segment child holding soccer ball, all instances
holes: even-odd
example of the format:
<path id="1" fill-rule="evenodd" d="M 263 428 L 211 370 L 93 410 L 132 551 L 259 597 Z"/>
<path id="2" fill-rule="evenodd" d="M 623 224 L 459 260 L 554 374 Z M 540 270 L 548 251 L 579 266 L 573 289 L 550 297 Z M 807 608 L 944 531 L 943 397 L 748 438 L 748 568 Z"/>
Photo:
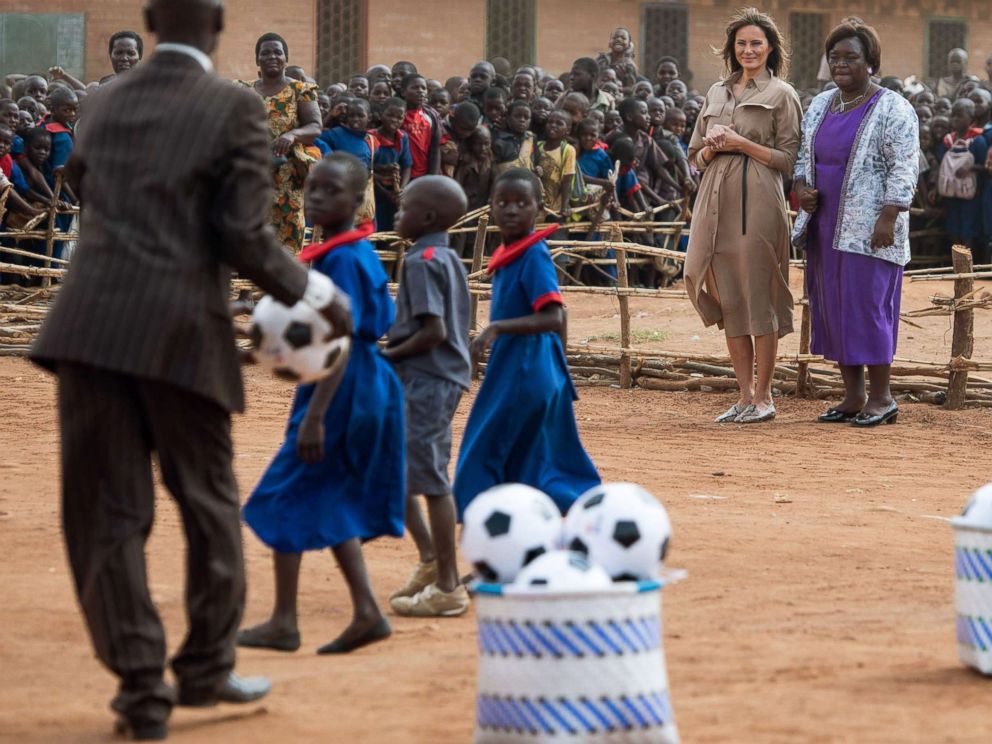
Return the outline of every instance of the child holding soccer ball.
<path id="1" fill-rule="evenodd" d="M 327 276 L 351 298 L 354 329 L 350 357 L 342 375 L 297 388 L 285 441 L 244 507 L 244 518 L 260 539 L 274 550 L 276 602 L 270 619 L 238 633 L 239 646 L 294 651 L 301 646 L 297 620 L 297 591 L 302 551 L 331 548 L 348 585 L 353 605 L 353 620 L 338 638 L 317 649 L 320 654 L 345 653 L 389 636 L 392 630 L 373 597 L 360 543 L 384 535 L 403 536 L 405 472 L 402 386 L 390 363 L 383 358 L 376 345 L 394 320 L 394 306 L 388 291 L 388 278 L 367 237 L 373 231 L 370 223 L 354 230 L 355 214 L 364 201 L 369 171 L 355 156 L 338 152 L 327 156 L 313 168 L 304 187 L 307 218 L 324 229 L 327 241 L 305 248 L 299 257 Z"/>
<path id="2" fill-rule="evenodd" d="M 484 379 L 471 412 L 462 441 L 454 485 L 455 496 L 460 516 L 475 496 L 495 485 L 512 482 L 528 484 L 550 495 L 563 514 L 584 491 L 601 482 L 596 469 L 580 443 L 572 402 L 577 397 L 570 377 L 562 340 L 567 322 L 554 266 L 546 240 L 559 226 L 554 225 L 535 233 L 534 226 L 544 209 L 542 182 L 529 170 L 512 169 L 499 176 L 493 191 L 492 215 L 504 241 L 493 255 L 487 270 L 493 276 L 490 324 L 472 341 L 472 361 L 477 364 L 485 350 L 492 346 Z"/>

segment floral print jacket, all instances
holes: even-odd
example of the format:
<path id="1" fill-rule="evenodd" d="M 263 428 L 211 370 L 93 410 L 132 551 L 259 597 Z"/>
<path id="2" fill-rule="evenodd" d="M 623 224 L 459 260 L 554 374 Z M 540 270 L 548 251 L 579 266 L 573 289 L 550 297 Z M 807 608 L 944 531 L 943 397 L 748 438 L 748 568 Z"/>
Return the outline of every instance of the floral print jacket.
<path id="1" fill-rule="evenodd" d="M 919 141 L 917 116 L 911 104 L 898 94 L 884 89 L 858 129 L 848 164 L 832 247 L 837 250 L 871 256 L 904 266 L 910 261 L 909 210 L 916 190 L 919 171 Z M 820 94 L 813 100 L 802 122 L 803 137 L 794 172 L 795 179 L 803 179 L 811 187 L 815 187 L 815 143 L 817 132 L 838 92 L 833 90 Z M 870 248 L 870 240 L 882 208 L 891 205 L 903 208 L 896 221 L 894 246 L 876 250 Z M 805 247 L 806 231 L 811 215 L 801 210 L 794 226 L 793 243 L 798 247 Z"/>

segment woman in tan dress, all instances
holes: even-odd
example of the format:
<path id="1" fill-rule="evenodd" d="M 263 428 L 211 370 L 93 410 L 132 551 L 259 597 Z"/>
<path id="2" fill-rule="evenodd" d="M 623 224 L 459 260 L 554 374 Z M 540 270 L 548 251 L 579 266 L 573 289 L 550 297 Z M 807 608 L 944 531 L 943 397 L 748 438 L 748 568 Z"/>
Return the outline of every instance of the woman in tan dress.
<path id="1" fill-rule="evenodd" d="M 801 106 L 796 92 L 781 78 L 789 58 L 781 35 L 770 16 L 751 8 L 738 13 L 729 23 L 723 55 L 729 76 L 709 90 L 689 146 L 689 159 L 704 173 L 694 211 L 685 267 L 685 284 L 693 304 L 707 326 L 716 323 L 724 331 L 740 390 L 739 401 L 715 421 L 720 422 L 757 423 L 775 417 L 771 386 L 779 338 L 793 331 L 793 299 L 788 285 L 789 227 L 782 177 L 791 176 L 801 138 Z"/>

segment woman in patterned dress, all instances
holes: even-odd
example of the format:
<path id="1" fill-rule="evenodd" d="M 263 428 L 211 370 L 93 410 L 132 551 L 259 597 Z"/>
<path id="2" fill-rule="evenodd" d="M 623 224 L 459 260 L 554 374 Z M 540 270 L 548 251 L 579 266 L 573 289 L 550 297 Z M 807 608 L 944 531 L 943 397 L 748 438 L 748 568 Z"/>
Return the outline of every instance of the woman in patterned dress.
<path id="1" fill-rule="evenodd" d="M 285 75 L 288 58 L 288 46 L 282 36 L 268 32 L 256 42 L 256 59 L 261 75 L 256 81 L 236 81 L 240 85 L 253 90 L 262 98 L 268 112 L 270 135 L 272 140 L 275 195 L 270 221 L 281 241 L 296 252 L 302 250 L 305 228 L 303 187 L 311 165 L 320 160 L 320 153 L 313 145 L 321 130 L 316 85 L 293 80 Z"/>

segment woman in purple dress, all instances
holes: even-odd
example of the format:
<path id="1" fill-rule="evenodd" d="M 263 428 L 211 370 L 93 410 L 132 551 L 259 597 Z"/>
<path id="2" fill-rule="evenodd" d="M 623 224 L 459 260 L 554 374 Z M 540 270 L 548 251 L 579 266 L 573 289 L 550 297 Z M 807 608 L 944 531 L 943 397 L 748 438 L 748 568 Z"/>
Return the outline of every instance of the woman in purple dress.
<path id="1" fill-rule="evenodd" d="M 880 69 L 881 52 L 876 31 L 857 20 L 847 20 L 831 32 L 825 44 L 831 75 L 837 89 L 818 95 L 803 120 L 803 141 L 796 164 L 795 187 L 802 207 L 792 239 L 807 252 L 806 280 L 812 319 L 812 351 L 838 363 L 845 383 L 845 399 L 817 418 L 822 423 L 848 423 L 862 427 L 895 422 L 899 411 L 890 391 L 889 378 L 897 341 L 903 268 L 910 258 L 908 216 L 918 176 L 918 123 L 911 105 L 902 97 L 871 82 Z M 871 385 L 866 396 L 865 368 Z"/>

